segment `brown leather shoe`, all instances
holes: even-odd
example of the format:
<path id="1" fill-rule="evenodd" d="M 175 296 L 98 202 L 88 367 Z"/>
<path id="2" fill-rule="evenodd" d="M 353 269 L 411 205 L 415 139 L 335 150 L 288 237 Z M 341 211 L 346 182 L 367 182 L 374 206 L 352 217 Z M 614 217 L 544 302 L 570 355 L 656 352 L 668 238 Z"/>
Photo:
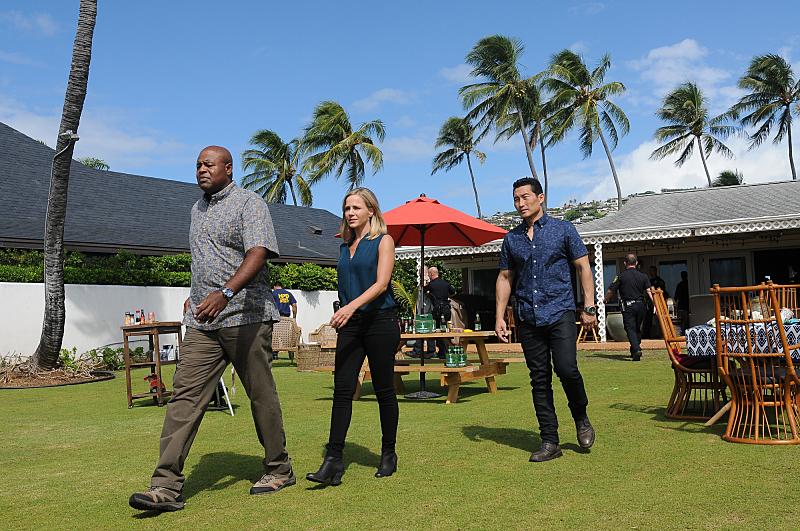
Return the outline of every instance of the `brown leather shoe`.
<path id="1" fill-rule="evenodd" d="M 536 451 L 531 454 L 529 461 L 534 462 L 542 462 L 551 460 L 562 456 L 563 454 L 559 445 L 551 442 L 543 442 L 539 450 Z"/>
<path id="2" fill-rule="evenodd" d="M 595 440 L 595 432 L 588 418 L 576 422 L 577 439 L 580 447 L 584 449 L 588 449 L 591 448 Z"/>

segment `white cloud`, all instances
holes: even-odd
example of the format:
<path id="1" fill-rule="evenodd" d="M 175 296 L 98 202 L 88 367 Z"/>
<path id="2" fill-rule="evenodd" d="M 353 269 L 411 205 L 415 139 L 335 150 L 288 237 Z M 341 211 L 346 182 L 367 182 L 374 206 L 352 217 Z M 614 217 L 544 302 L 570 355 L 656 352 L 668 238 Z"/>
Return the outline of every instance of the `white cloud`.
<path id="1" fill-rule="evenodd" d="M 580 40 L 568 45 L 568 49 L 579 55 L 583 55 L 587 53 L 589 49 L 588 45 L 584 41 Z"/>
<path id="2" fill-rule="evenodd" d="M 428 160 L 432 160 L 434 153 L 434 139 L 421 135 L 407 136 L 391 137 L 386 140 L 381 147 L 384 157 L 387 162 L 415 162 Z"/>
<path id="3" fill-rule="evenodd" d="M 571 14 L 594 15 L 606 9 L 606 4 L 599 2 L 586 2 L 573 6 L 569 9 L 569 13 Z"/>
<path id="4" fill-rule="evenodd" d="M 626 64 L 640 73 L 642 80 L 651 83 L 655 92 L 654 99 L 658 100 L 669 90 L 681 83 L 688 81 L 692 81 L 698 84 L 706 93 L 707 97 L 712 98 L 717 95 L 719 84 L 732 77 L 731 73 L 723 69 L 712 67 L 704 63 L 709 51 L 700 45 L 696 40 L 687 38 L 675 44 L 652 49 L 641 59 L 630 61 Z"/>
<path id="5" fill-rule="evenodd" d="M 75 158 L 91 156 L 103 159 L 115 170 L 136 172 L 152 175 L 147 170 L 148 165 L 155 163 L 170 164 L 176 161 L 185 161 L 188 155 L 190 161 L 194 156 L 185 144 L 168 138 L 156 131 L 138 129 L 127 111 L 105 109 L 99 110 L 85 109 L 78 132 L 80 138 L 75 147 Z M 60 109 L 40 110 L 33 110 L 12 99 L 0 94 L 0 121 L 35 139 L 43 141 L 53 147 L 60 120 Z M 157 177 L 174 178 L 178 176 L 160 175 Z"/>
<path id="6" fill-rule="evenodd" d="M 439 71 L 439 75 L 450 83 L 457 84 L 464 84 L 473 81 L 473 79 L 470 74 L 472 70 L 471 66 L 463 63 L 452 67 L 444 67 Z"/>
<path id="7" fill-rule="evenodd" d="M 707 180 L 697 151 L 680 169 L 674 165 L 675 156 L 657 161 L 650 160 L 650 154 L 659 145 L 654 141 L 646 141 L 627 154 L 613 154 L 617 169 L 623 196 L 644 191 L 658 191 L 664 188 L 686 188 L 707 186 Z M 715 153 L 707 160 L 712 179 L 725 169 L 738 169 L 743 173 L 745 182 L 750 184 L 791 179 L 786 143 L 778 145 L 767 143 L 751 151 L 747 150 L 748 142 L 745 138 L 729 138 L 726 143 L 736 155 L 734 159 L 727 159 Z M 581 200 L 603 199 L 617 196 L 607 158 L 599 151 L 592 159 L 562 169 L 556 168 L 551 169 L 551 196 L 555 185 L 558 192 L 570 188 L 584 191 Z"/>
<path id="8" fill-rule="evenodd" d="M 410 102 L 413 98 L 411 94 L 403 90 L 391 88 L 385 88 L 374 92 L 365 98 L 355 101 L 352 105 L 353 109 L 359 112 L 365 112 L 374 110 L 384 103 L 405 104 Z"/>
<path id="9" fill-rule="evenodd" d="M 4 21 L 12 25 L 19 30 L 34 32 L 47 36 L 52 36 L 57 32 L 58 26 L 53 18 L 48 14 L 44 13 L 26 14 L 15 10 L 0 13 L 0 20 Z"/>
<path id="10" fill-rule="evenodd" d="M 12 64 L 30 66 L 36 66 L 38 67 L 43 66 L 43 63 L 34 60 L 24 55 L 17 53 L 0 50 L 0 62 Z"/>

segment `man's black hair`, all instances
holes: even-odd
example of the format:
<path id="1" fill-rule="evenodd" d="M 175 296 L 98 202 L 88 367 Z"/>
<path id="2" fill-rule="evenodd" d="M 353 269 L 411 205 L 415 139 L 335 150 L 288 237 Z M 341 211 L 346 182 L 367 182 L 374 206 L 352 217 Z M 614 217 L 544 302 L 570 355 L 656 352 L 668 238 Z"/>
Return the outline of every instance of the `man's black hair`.
<path id="1" fill-rule="evenodd" d="M 273 283 L 273 287 L 275 287 L 277 286 L 282 288 L 282 283 L 280 281 L 276 281 Z"/>
<path id="2" fill-rule="evenodd" d="M 529 185 L 535 195 L 539 195 L 543 194 L 543 189 L 541 184 L 538 179 L 536 179 L 529 177 L 525 177 L 517 180 L 513 183 L 513 190 L 523 186 Z"/>

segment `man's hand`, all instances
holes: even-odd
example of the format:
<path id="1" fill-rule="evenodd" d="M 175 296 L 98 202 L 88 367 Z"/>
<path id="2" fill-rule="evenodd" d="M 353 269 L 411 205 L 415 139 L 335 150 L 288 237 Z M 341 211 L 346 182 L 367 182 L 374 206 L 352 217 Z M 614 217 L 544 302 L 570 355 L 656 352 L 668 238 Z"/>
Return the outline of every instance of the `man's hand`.
<path id="1" fill-rule="evenodd" d="M 580 318 L 582 327 L 586 329 L 592 329 L 596 324 L 597 320 L 596 315 L 592 315 L 585 312 L 581 312 L 581 316 Z"/>
<path id="2" fill-rule="evenodd" d="M 356 309 L 356 308 L 351 306 L 351 303 L 340 308 L 333 316 L 330 321 L 330 323 L 334 328 L 338 329 L 344 326 L 349 320 L 352 316 Z"/>
<path id="3" fill-rule="evenodd" d="M 505 320 L 501 318 L 496 320 L 495 328 L 495 332 L 497 336 L 501 342 L 508 343 L 510 339 L 510 332 L 507 327 Z"/>
<path id="4" fill-rule="evenodd" d="M 194 316 L 197 321 L 201 323 L 212 322 L 229 303 L 220 290 L 215 290 L 208 295 L 196 308 L 196 312 Z"/>
<path id="5" fill-rule="evenodd" d="M 183 305 L 183 314 L 185 315 L 190 309 L 190 299 L 188 296 Z"/>

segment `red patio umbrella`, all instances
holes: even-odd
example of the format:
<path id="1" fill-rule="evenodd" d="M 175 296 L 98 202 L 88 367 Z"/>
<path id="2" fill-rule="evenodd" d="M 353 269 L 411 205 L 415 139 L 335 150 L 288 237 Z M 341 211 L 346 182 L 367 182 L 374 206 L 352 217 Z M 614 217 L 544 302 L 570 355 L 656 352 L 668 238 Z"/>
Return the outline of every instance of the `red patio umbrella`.
<path id="1" fill-rule="evenodd" d="M 420 246 L 421 260 L 418 301 L 420 307 L 423 301 L 424 265 L 424 255 L 425 245 L 446 246 L 477 246 L 501 238 L 506 234 L 506 230 L 442 204 L 437 200 L 429 198 L 422 194 L 417 198 L 412 200 L 383 214 L 389 233 L 393 238 L 397 246 Z M 410 398 L 428 398 L 438 396 L 434 393 L 427 392 L 425 388 L 425 371 L 420 371 L 420 392 L 406 395 Z M 424 355 L 420 360 L 424 366 Z"/>

